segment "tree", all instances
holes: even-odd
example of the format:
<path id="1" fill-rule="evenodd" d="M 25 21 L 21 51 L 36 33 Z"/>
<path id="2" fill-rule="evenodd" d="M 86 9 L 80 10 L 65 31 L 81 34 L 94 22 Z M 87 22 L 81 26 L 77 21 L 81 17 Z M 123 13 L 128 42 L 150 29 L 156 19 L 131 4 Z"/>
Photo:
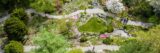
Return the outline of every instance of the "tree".
<path id="1" fill-rule="evenodd" d="M 153 15 L 154 15 L 153 7 L 149 5 L 149 2 L 147 1 L 138 1 L 141 3 L 137 3 L 134 7 L 133 5 L 129 10 L 129 14 L 136 16 L 137 16 L 144 18 L 148 18 Z"/>
<path id="2" fill-rule="evenodd" d="M 4 8 L 6 10 L 13 10 L 14 8 L 21 7 L 28 7 L 29 3 L 30 0 L 1 0 L 0 3 L 1 4 L 0 7 Z"/>
<path id="3" fill-rule="evenodd" d="M 35 35 L 37 36 L 33 38 L 33 41 L 35 45 L 39 47 L 40 48 L 38 48 L 33 51 L 33 53 L 65 53 L 68 46 L 68 43 L 66 42 L 68 42 L 65 38 L 60 35 L 54 34 L 53 31 L 51 32 L 52 31 L 48 32 L 50 31 L 45 28 L 42 28 L 38 34 Z"/>
<path id="4" fill-rule="evenodd" d="M 141 1 L 145 1 L 143 0 L 122 0 L 122 3 L 129 8 L 140 4 Z"/>
<path id="5" fill-rule="evenodd" d="M 118 0 L 108 0 L 107 2 L 106 0 L 106 5 L 107 9 L 113 13 L 117 13 L 115 14 L 122 13 L 125 9 L 125 8 L 122 3 Z"/>
<path id="6" fill-rule="evenodd" d="M 10 40 L 23 41 L 24 40 L 24 36 L 27 35 L 28 30 L 27 29 L 26 25 L 16 17 L 12 17 L 8 19 L 5 21 L 4 27 L 4 31 L 8 34 L 8 39 Z"/>
<path id="7" fill-rule="evenodd" d="M 149 1 L 145 0 L 123 0 L 122 3 L 123 1 L 124 5 L 128 7 L 128 14 L 133 16 L 138 17 L 142 19 L 144 21 L 145 18 L 146 20 L 150 17 L 156 14 L 154 13 L 153 9 L 154 11 L 153 7 L 149 4 Z"/>

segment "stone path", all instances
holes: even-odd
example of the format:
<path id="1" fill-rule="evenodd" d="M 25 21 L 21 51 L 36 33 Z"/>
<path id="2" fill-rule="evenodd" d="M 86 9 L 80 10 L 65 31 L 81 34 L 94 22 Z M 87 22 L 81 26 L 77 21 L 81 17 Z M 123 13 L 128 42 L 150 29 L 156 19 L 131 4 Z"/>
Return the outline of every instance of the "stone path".
<path id="1" fill-rule="evenodd" d="M 118 36 L 126 38 L 133 37 L 131 35 L 123 30 L 114 30 L 111 34 L 111 36 Z"/>
<path id="2" fill-rule="evenodd" d="M 44 17 L 52 18 L 56 19 L 69 18 L 73 18 L 75 16 L 79 16 L 80 14 L 85 12 L 89 15 L 99 14 L 103 14 L 105 16 L 110 16 L 116 18 L 118 20 L 122 19 L 118 17 L 117 17 L 113 14 L 106 12 L 105 13 L 102 9 L 96 8 L 92 9 L 80 10 L 77 10 L 77 11 L 67 15 L 52 15 L 43 13 L 37 12 L 33 9 L 27 9 L 26 12 L 28 14 L 35 13 L 40 15 Z M 152 23 L 145 23 L 137 21 L 128 20 L 127 25 L 141 26 L 142 27 L 146 28 L 153 25 Z M 5 20 L 10 17 L 10 14 L 6 14 L 8 15 L 2 17 L 1 19 L 0 17 L 0 23 L 4 21 Z"/>
<path id="3" fill-rule="evenodd" d="M 107 45 L 101 44 L 103 45 L 98 45 L 86 47 L 77 47 L 80 48 L 84 51 L 86 51 L 93 50 L 93 46 L 95 48 L 94 51 L 97 52 L 101 52 L 99 51 L 103 52 L 103 50 L 107 50 L 114 51 L 119 50 L 120 47 L 115 45 Z M 31 50 L 37 48 L 34 46 L 24 46 L 24 52 L 27 53 L 31 51 Z"/>

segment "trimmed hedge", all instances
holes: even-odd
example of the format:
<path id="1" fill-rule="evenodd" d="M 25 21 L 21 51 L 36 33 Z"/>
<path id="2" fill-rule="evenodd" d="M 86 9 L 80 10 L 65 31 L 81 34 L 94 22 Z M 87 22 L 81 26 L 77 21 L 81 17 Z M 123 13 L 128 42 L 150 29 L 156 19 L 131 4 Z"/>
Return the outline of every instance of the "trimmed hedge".
<path id="1" fill-rule="evenodd" d="M 16 41 L 10 41 L 10 43 L 6 45 L 4 49 L 5 51 L 5 53 L 24 53 L 23 49 L 23 45 L 20 43 Z"/>
<path id="2" fill-rule="evenodd" d="M 16 17 L 12 17 L 8 19 L 5 21 L 4 27 L 4 31 L 8 34 L 9 41 L 10 40 L 23 41 L 23 37 L 27 34 L 28 31 L 26 25 Z"/>

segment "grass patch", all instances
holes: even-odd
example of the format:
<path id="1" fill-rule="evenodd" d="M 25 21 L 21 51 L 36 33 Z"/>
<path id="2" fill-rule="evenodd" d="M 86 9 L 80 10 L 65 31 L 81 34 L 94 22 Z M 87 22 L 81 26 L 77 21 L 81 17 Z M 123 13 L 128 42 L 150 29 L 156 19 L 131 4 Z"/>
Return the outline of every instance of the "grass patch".
<path id="1" fill-rule="evenodd" d="M 107 26 L 105 22 L 99 18 L 95 17 L 92 18 L 85 24 L 79 27 L 79 31 L 82 32 L 93 32 L 97 33 L 106 31 L 107 30 Z"/>

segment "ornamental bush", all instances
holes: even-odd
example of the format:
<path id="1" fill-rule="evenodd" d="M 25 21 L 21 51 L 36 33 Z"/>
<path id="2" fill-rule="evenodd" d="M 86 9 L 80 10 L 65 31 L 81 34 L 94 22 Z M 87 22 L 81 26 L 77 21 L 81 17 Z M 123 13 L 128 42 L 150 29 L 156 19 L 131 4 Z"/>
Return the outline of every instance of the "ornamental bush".
<path id="1" fill-rule="evenodd" d="M 106 44 L 110 44 L 114 41 L 110 38 L 107 38 L 103 40 L 103 43 Z"/>
<path id="2" fill-rule="evenodd" d="M 80 42 L 86 42 L 88 40 L 87 37 L 81 37 L 80 40 Z"/>
<path id="3" fill-rule="evenodd" d="M 8 35 L 8 39 L 11 40 L 22 41 L 25 39 L 23 38 L 27 33 L 28 31 L 26 25 L 16 17 L 12 17 L 8 19 L 5 21 L 4 28 L 4 30 L 7 34 Z"/>
<path id="4" fill-rule="evenodd" d="M 64 53 L 68 50 L 66 49 L 70 47 L 67 46 L 69 46 L 68 42 L 66 38 L 59 34 L 54 33 L 55 31 L 55 27 L 52 27 L 55 25 L 51 25 L 51 26 L 45 27 L 41 27 L 40 31 L 36 34 L 35 33 L 35 37 L 33 37 L 33 44 L 37 45 L 35 46 L 39 46 L 39 47 L 34 49 L 31 53 Z M 49 28 L 51 27 L 52 29 Z"/>
<path id="5" fill-rule="evenodd" d="M 18 8 L 12 11 L 14 12 L 10 15 L 16 17 L 17 17 L 21 20 L 26 24 L 28 23 L 29 18 L 25 12 L 26 11 L 22 8 Z"/>
<path id="6" fill-rule="evenodd" d="M 113 30 L 113 26 L 107 26 L 107 31 L 108 33 L 113 32 L 114 28 Z"/>
<path id="7" fill-rule="evenodd" d="M 4 49 L 5 51 L 5 53 L 24 53 L 23 49 L 23 45 L 20 43 L 16 41 L 10 41 L 10 43 L 6 45 Z"/>

